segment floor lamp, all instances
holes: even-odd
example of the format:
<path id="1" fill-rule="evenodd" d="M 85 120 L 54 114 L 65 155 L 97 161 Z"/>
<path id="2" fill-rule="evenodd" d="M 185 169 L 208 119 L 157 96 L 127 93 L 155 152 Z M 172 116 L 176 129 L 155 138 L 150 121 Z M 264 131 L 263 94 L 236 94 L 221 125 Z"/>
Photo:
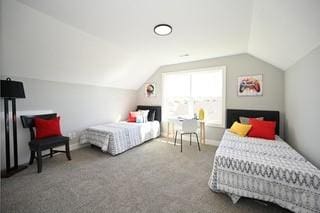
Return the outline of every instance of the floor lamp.
<path id="1" fill-rule="evenodd" d="M 6 164 L 6 169 L 1 175 L 1 177 L 9 177 L 22 170 L 28 167 L 24 165 L 18 166 L 18 157 L 17 136 L 16 113 L 16 98 L 25 98 L 23 83 L 16 81 L 12 81 L 9 77 L 5 80 L 1 80 L 1 96 L 4 100 L 4 110 L 5 132 L 5 142 Z M 12 122 L 13 144 L 13 155 L 14 163 L 12 168 L 10 161 L 11 159 L 10 141 L 9 118 L 9 104 L 10 100 L 12 104 L 11 110 L 12 108 Z"/>

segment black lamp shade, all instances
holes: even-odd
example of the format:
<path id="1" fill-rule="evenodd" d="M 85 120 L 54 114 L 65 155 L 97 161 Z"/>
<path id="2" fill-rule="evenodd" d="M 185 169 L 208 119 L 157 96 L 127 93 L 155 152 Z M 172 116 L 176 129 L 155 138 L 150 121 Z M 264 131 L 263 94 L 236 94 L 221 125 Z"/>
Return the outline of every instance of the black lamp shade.
<path id="1" fill-rule="evenodd" d="M 5 79 L 7 80 L 1 80 L 1 97 L 6 98 L 25 98 L 25 96 L 23 84 L 22 82 L 14 81 L 13 81 L 9 78 Z"/>

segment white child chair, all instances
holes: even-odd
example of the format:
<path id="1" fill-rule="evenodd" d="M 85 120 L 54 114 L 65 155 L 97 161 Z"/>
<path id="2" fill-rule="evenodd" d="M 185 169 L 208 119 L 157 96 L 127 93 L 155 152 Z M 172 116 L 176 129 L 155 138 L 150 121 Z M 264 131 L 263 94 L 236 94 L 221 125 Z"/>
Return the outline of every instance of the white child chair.
<path id="1" fill-rule="evenodd" d="M 200 145 L 199 143 L 197 131 L 198 127 L 198 123 L 196 119 L 184 119 L 182 122 L 182 124 L 181 129 L 177 130 L 176 129 L 174 145 L 176 145 L 177 136 L 178 132 L 180 134 L 181 144 L 181 153 L 182 151 L 182 136 L 185 135 L 190 135 L 190 147 L 191 145 L 192 134 L 194 134 L 196 136 L 199 152 L 200 150 Z"/>

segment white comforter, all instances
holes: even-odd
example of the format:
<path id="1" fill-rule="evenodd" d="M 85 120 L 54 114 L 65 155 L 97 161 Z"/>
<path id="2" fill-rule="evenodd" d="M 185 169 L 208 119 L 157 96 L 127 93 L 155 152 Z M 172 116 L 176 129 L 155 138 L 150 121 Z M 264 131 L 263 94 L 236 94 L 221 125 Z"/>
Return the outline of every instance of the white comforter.
<path id="1" fill-rule="evenodd" d="M 209 187 L 214 191 L 227 193 L 232 199 L 234 203 L 242 196 L 276 203 L 281 206 L 295 212 L 320 212 L 320 171 L 292 148 L 278 136 L 275 141 L 246 137 L 240 137 L 226 130 L 221 142 L 215 154 L 212 173 L 209 180 Z"/>
<path id="2" fill-rule="evenodd" d="M 115 123 L 110 123 L 99 125 L 93 126 L 86 129 L 80 137 L 80 144 L 89 143 L 101 147 L 101 150 L 105 152 L 109 152 L 110 154 L 115 155 L 123 152 L 146 141 L 159 136 L 160 134 L 160 123 L 157 121 L 152 121 L 154 122 L 140 123 L 123 122 Z"/>

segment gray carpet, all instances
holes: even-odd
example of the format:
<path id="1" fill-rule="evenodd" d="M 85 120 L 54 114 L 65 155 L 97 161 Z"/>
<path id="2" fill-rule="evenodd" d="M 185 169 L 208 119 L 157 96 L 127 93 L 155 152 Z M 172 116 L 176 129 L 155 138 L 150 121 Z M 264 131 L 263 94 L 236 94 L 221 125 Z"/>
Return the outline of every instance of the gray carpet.
<path id="1" fill-rule="evenodd" d="M 175 147 L 171 144 L 165 143 L 160 138 L 137 147 L 115 157 L 103 153 L 99 150 L 89 147 L 77 150 L 72 152 L 73 161 L 67 161 L 64 155 L 57 155 L 53 158 L 44 160 L 42 173 L 37 175 L 35 164 L 18 174 L 8 179 L 1 179 L 1 212 L 78 212 L 185 212 L 285 212 L 287 211 L 273 204 L 265 205 L 254 200 L 242 198 L 237 204 L 233 205 L 230 199 L 226 195 L 212 192 L 208 187 L 207 183 L 211 171 L 215 147 L 202 145 L 202 151 L 198 152 L 196 144 L 190 146 L 186 143 L 182 154 L 179 146 Z"/>

